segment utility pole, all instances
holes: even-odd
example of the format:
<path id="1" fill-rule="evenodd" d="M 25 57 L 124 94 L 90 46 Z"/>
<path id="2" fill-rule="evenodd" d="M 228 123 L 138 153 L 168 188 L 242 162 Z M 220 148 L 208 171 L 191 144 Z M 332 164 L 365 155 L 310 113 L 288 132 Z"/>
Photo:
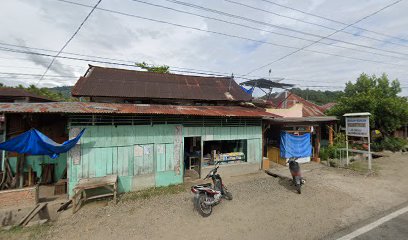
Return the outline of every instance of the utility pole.
<path id="1" fill-rule="evenodd" d="M 228 91 L 230 92 L 231 88 L 232 81 L 234 78 L 234 76 L 232 72 L 231 77 L 229 83 Z"/>

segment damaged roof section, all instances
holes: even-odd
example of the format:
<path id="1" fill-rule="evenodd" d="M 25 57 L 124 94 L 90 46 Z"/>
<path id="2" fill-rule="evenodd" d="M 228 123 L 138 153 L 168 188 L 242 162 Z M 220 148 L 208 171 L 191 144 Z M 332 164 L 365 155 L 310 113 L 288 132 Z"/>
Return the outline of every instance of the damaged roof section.
<path id="1" fill-rule="evenodd" d="M 167 105 L 139 104 L 123 104 L 105 103 L 83 102 L 57 102 L 53 103 L 0 103 L 0 112 L 7 113 L 61 113 L 68 114 L 72 113 L 79 114 L 125 114 L 148 115 L 181 115 L 231 117 L 255 117 L 260 118 L 265 117 L 274 118 L 279 116 L 267 112 L 263 109 L 238 106 L 189 106 Z"/>
<path id="2" fill-rule="evenodd" d="M 242 102 L 251 100 L 251 96 L 243 91 L 233 78 L 229 77 L 209 77 L 185 75 L 166 73 L 159 73 L 121 69 L 90 66 L 85 76 L 80 78 L 75 85 L 72 91 L 73 97 L 100 97 L 115 98 L 138 99 L 167 99 L 190 100 Z"/>
<path id="3" fill-rule="evenodd" d="M 291 92 L 285 91 L 286 92 L 281 92 L 272 94 L 270 99 L 268 101 L 273 104 L 272 105 L 274 108 L 279 109 L 289 109 L 296 105 L 297 104 L 302 104 L 302 117 L 318 117 L 325 116 L 324 111 L 324 109 L 320 106 L 300 97 L 297 95 Z"/>

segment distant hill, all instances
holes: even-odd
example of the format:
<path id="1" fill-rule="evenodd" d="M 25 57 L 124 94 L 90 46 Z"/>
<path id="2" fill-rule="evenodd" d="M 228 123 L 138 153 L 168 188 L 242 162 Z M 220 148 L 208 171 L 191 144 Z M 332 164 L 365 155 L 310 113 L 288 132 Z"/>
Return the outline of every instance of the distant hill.
<path id="1" fill-rule="evenodd" d="M 51 91 L 56 93 L 60 93 L 66 98 L 71 98 L 71 91 L 73 87 L 74 86 L 61 86 L 63 87 L 59 87 L 47 88 Z"/>
<path id="2" fill-rule="evenodd" d="M 323 105 L 328 103 L 337 102 L 337 100 L 345 93 L 342 91 L 328 91 L 314 90 L 308 89 L 292 88 L 290 91 L 299 96 L 318 105 Z M 71 91 L 73 87 L 74 86 L 61 86 L 63 87 L 59 87 L 47 88 L 47 89 L 53 92 L 58 94 L 62 94 L 63 97 L 68 99 L 71 98 Z"/>
<path id="3" fill-rule="evenodd" d="M 294 88 L 289 91 L 301 97 L 318 105 L 322 105 L 333 102 L 337 102 L 337 100 L 345 93 L 342 91 L 326 91 L 316 90 L 306 89 Z"/>
<path id="4" fill-rule="evenodd" d="M 297 95 L 302 98 L 321 106 L 326 104 L 328 103 L 332 103 L 337 102 L 337 100 L 345 93 L 342 91 L 327 91 L 315 90 L 307 89 L 293 88 L 289 90 L 289 91 Z M 266 99 L 266 96 L 262 96 L 261 99 Z"/>

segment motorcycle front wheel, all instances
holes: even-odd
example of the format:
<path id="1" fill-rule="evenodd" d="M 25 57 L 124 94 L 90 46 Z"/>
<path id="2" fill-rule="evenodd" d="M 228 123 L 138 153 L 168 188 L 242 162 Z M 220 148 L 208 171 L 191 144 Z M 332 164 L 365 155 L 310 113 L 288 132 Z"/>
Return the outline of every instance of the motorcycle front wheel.
<path id="1" fill-rule="evenodd" d="M 202 217 L 207 217 L 211 215 L 212 211 L 212 206 L 210 205 L 205 204 L 205 202 L 207 198 L 205 194 L 200 194 L 196 199 L 195 203 L 195 207 L 196 209 Z"/>
<path id="2" fill-rule="evenodd" d="M 300 193 L 301 195 L 301 184 L 296 184 L 296 189 L 299 195 Z"/>

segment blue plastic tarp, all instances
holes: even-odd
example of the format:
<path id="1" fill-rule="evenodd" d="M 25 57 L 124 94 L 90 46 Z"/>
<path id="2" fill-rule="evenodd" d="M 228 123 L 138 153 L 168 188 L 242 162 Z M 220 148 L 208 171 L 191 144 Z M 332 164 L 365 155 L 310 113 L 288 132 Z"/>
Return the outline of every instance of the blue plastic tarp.
<path id="1" fill-rule="evenodd" d="M 246 87 L 240 86 L 243 91 L 250 95 L 252 95 L 253 91 L 254 91 L 254 87 L 253 87 L 249 89 L 244 88 Z"/>
<path id="2" fill-rule="evenodd" d="M 85 130 L 84 129 L 73 139 L 66 141 L 61 144 L 55 142 L 39 131 L 35 129 L 30 130 L 4 142 L 0 143 L 0 149 L 3 150 L 20 153 L 20 154 L 43 155 L 47 155 L 54 159 L 58 157 L 60 153 L 63 153 L 68 151 L 75 146 L 83 134 Z"/>
<path id="3" fill-rule="evenodd" d="M 299 158 L 308 157 L 312 155 L 311 136 L 310 132 L 302 135 L 295 135 L 285 132 L 281 132 L 280 147 L 280 154 L 282 158 Z"/>

